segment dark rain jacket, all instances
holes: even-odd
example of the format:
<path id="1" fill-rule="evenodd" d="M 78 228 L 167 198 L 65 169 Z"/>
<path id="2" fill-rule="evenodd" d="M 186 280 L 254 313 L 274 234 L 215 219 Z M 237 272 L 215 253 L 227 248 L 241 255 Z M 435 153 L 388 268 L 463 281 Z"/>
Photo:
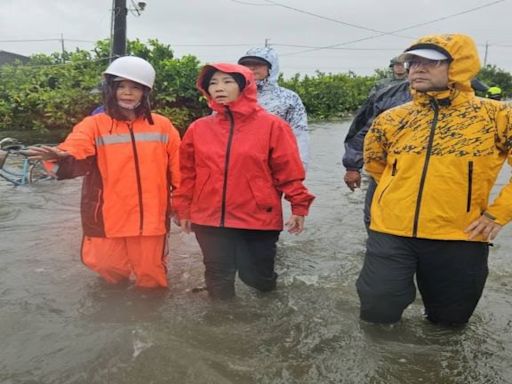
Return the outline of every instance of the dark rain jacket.
<path id="1" fill-rule="evenodd" d="M 411 96 L 409 88 L 409 84 L 406 80 L 382 90 L 369 97 L 356 113 L 344 142 L 345 150 L 342 160 L 343 166 L 348 170 L 360 171 L 363 167 L 363 157 L 364 139 L 375 118 L 381 113 L 389 109 L 407 102 L 411 100 Z"/>
<path id="2" fill-rule="evenodd" d="M 383 90 L 394 86 L 403 82 L 403 81 L 407 79 L 403 77 L 401 78 L 397 78 L 393 76 L 384 78 L 377 81 L 375 85 L 372 88 L 369 93 L 369 97 L 370 96 Z"/>

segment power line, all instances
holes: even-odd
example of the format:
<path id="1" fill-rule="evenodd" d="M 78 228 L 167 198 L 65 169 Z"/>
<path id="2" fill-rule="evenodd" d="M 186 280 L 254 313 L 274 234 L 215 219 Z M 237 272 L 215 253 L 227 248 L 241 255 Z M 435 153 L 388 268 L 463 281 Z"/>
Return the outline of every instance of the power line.
<path id="1" fill-rule="evenodd" d="M 171 44 L 171 47 L 209 47 L 213 48 L 224 47 L 246 47 L 255 46 L 259 44 L 254 42 L 242 43 L 203 43 L 183 43 Z M 45 42 L 78 42 L 95 44 L 99 41 L 73 39 L 49 38 L 47 39 L 28 39 L 0 40 L 0 43 L 22 43 Z"/>
<path id="2" fill-rule="evenodd" d="M 270 0 L 265 0 L 266 2 L 276 6 L 291 10 L 296 12 L 305 14 L 325 20 L 340 24 L 354 28 L 377 33 L 385 35 L 393 35 L 396 37 L 410 39 L 412 38 L 408 36 L 404 36 L 394 35 L 395 33 L 394 31 L 390 32 L 386 32 L 382 31 L 372 28 L 360 25 L 347 22 L 341 20 L 328 17 L 321 15 L 305 10 L 300 9 L 283 4 Z M 500 1 L 506 1 L 502 0 Z"/>
<path id="3" fill-rule="evenodd" d="M 51 39 L 20 39 L 4 40 L 0 40 L 0 42 L 5 43 L 9 43 L 28 42 L 41 42 L 56 41 L 60 41 L 63 39 L 57 38 L 53 38 Z"/>
<path id="4" fill-rule="evenodd" d="M 253 3 L 237 0 L 230 0 L 233 2 L 245 5 L 258 6 L 275 6 L 280 7 L 291 10 L 296 12 L 305 14 L 325 20 L 344 25 L 354 28 L 372 32 L 375 32 L 385 34 L 391 34 L 394 32 L 385 32 L 364 26 L 346 22 L 342 20 L 332 18 L 321 15 L 305 10 L 300 9 L 283 4 L 274 1 L 268 0 L 263 0 L 270 4 Z M 395 36 L 404 38 L 411 39 L 411 37 L 405 36 Z"/>
<path id="5" fill-rule="evenodd" d="M 384 47 L 376 48 L 372 47 L 366 48 L 349 47 L 327 46 L 315 46 L 299 44 L 275 43 L 270 44 L 275 47 L 304 48 L 308 50 L 330 50 L 353 51 L 401 51 L 403 47 L 393 48 L 382 48 Z M 172 48 L 177 47 L 203 47 L 207 48 L 232 47 L 245 47 L 256 46 L 260 43 L 251 42 L 243 43 L 207 43 L 200 42 L 196 43 L 178 43 L 170 44 Z M 81 42 L 94 44 L 102 40 L 94 41 L 90 40 L 72 39 L 49 38 L 45 39 L 22 39 L 0 40 L 0 43 L 21 43 L 44 42 Z M 494 44 L 488 43 L 487 47 L 512 48 L 512 45 L 502 44 Z M 300 52 L 295 52 L 290 54 L 282 54 L 285 56 L 293 55 Z M 485 47 L 487 44 L 476 44 L 480 47 Z"/>
<path id="6" fill-rule="evenodd" d="M 398 51 L 402 50 L 402 47 L 398 48 L 363 48 L 343 47 L 334 47 L 328 49 L 335 50 L 339 50 L 360 51 Z M 299 48 L 307 48 L 314 49 L 319 48 L 321 47 L 304 45 L 294 44 L 289 44 L 273 43 L 272 46 L 290 47 Z"/>
<path id="7" fill-rule="evenodd" d="M 56 41 L 60 42 L 62 41 L 77 42 L 96 43 L 97 41 L 84 40 L 76 39 L 72 39 L 52 38 L 48 38 L 46 39 L 16 39 L 0 40 L 0 43 L 15 43 L 36 42 L 43 42 Z"/>
<path id="8" fill-rule="evenodd" d="M 397 33 L 416 28 L 472 12 L 506 1 L 507 0 L 497 0 L 493 2 L 469 9 L 456 13 L 425 22 L 416 24 L 388 32 L 378 30 L 364 26 L 351 23 L 317 14 L 309 11 L 297 8 L 271 0 L 263 0 L 270 4 L 267 5 L 280 7 L 336 23 L 364 30 L 379 33 L 365 38 L 350 41 L 333 45 L 316 47 L 308 47 L 309 49 L 302 51 L 295 52 L 282 55 L 283 56 L 289 56 L 324 49 L 334 49 L 340 46 L 368 40 L 387 35 L 403 38 L 412 39 L 414 37 L 397 35 Z M 236 0 L 231 0 L 232 2 L 254 6 L 263 6 L 266 4 L 260 4 L 252 3 Z M 291 47 L 294 45 L 287 45 Z"/>
<path id="9" fill-rule="evenodd" d="M 403 28 L 397 31 L 402 31 L 415 28 L 426 25 L 431 24 L 435 22 L 441 21 L 454 17 L 469 13 L 485 8 L 496 5 L 496 4 L 501 3 L 508 0 L 499 0 L 486 4 L 473 8 L 462 11 L 461 12 L 449 15 L 430 21 L 422 23 L 415 24 L 408 27 Z"/>
<path id="10" fill-rule="evenodd" d="M 96 63 L 109 60 L 114 58 L 116 57 L 112 57 L 108 57 L 98 58 L 96 59 L 84 61 L 79 61 L 71 62 L 73 61 L 62 63 L 33 65 L 29 64 L 15 65 L 16 69 L 20 69 L 27 70 L 43 68 L 62 67 L 66 66 L 75 65 L 87 64 Z"/>
<path id="11" fill-rule="evenodd" d="M 76 39 L 63 39 L 64 41 L 75 42 L 92 43 L 94 43 L 92 44 L 99 42 L 97 41 L 86 40 Z M 99 39 L 102 40 L 103 40 L 103 39 Z M 103 38 L 105 39 L 107 38 Z"/>
<path id="12" fill-rule="evenodd" d="M 60 41 L 69 42 L 97 43 L 97 41 L 76 39 L 49 38 L 48 38 L 44 39 L 14 39 L 0 40 L 0 43 L 22 43 L 45 42 L 49 42 L 53 41 L 62 42 Z M 171 44 L 172 47 L 176 47 L 180 46 L 187 47 L 185 46 L 198 47 L 235 47 L 254 46 L 260 44 L 252 42 L 250 43 L 185 43 Z M 98 40 L 101 41 L 102 39 Z"/>
<path id="13" fill-rule="evenodd" d="M 366 48 L 344 47 L 331 47 L 327 48 L 323 47 L 306 45 L 294 44 L 277 43 L 273 43 L 272 46 L 277 47 L 305 48 L 315 49 L 336 50 L 361 51 L 402 51 L 404 47 L 392 48 Z M 494 44 L 486 43 L 488 44 L 477 43 L 476 45 L 479 47 L 491 47 L 508 48 L 512 48 L 512 45 L 500 44 Z"/>
<path id="14" fill-rule="evenodd" d="M 233 2 L 245 5 L 258 6 L 274 6 L 270 4 L 253 3 L 249 2 L 248 2 L 237 0 L 230 0 Z"/>
<path id="15" fill-rule="evenodd" d="M 317 47 L 301 51 L 280 55 L 283 56 L 290 56 L 303 53 L 307 53 L 319 50 L 335 48 L 341 46 L 373 39 L 386 35 L 391 35 L 397 37 L 402 37 L 395 34 L 397 33 L 427 25 L 472 12 L 501 3 L 508 0 L 496 0 L 496 1 L 472 8 L 456 13 L 435 19 L 401 28 L 390 32 L 379 32 L 378 34 L 358 39 L 326 46 Z M 325 19 L 324 16 L 314 14 L 308 11 L 299 10 L 276 2 L 271 0 L 264 0 L 275 5 L 309 14 L 313 16 Z M 358 26 L 362 28 L 367 28 L 365 27 Z"/>
<path id="16" fill-rule="evenodd" d="M 259 44 L 260 43 L 237 43 L 233 44 L 227 43 L 186 43 L 184 44 L 171 44 L 171 47 L 188 47 L 186 46 L 195 47 L 240 47 L 255 46 Z"/>

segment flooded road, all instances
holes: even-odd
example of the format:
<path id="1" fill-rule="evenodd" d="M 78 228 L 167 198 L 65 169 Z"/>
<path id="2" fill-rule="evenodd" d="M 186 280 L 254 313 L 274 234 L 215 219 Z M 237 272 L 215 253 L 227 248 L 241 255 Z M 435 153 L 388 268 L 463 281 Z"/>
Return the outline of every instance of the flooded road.
<path id="1" fill-rule="evenodd" d="M 171 255 L 169 277 L 171 289 L 163 293 L 139 291 L 132 288 L 109 288 L 81 264 L 79 253 L 81 238 L 79 211 L 80 179 L 14 188 L 0 180 L 0 384 L 101 383 L 124 384 L 196 383 L 277 384 L 308 383 L 387 384 L 404 383 L 469 384 L 512 383 L 512 224 L 501 232 L 490 254 L 490 273 L 484 294 L 469 325 L 463 331 L 438 328 L 423 320 L 420 298 L 406 310 L 402 323 L 394 326 L 374 326 L 358 321 L 358 300 L 354 284 L 362 264 L 366 234 L 362 221 L 363 191 L 350 192 L 342 182 L 341 157 L 342 145 L 348 123 L 314 124 L 311 133 L 312 159 L 307 184 L 317 198 L 306 221 L 306 232 L 299 236 L 281 235 L 276 269 L 279 274 L 278 289 L 267 295 L 258 294 L 242 284 L 237 285 L 238 299 L 232 303 L 210 303 L 205 292 L 194 289 L 203 286 L 203 269 L 200 252 L 194 237 L 173 229 L 170 239 Z M 509 175 L 499 177 L 502 185 Z"/>

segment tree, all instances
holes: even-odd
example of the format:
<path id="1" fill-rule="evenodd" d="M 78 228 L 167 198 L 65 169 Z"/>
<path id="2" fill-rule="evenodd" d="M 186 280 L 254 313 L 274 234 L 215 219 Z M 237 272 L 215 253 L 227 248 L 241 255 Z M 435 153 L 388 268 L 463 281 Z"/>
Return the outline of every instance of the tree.
<path id="1" fill-rule="evenodd" d="M 478 76 L 478 78 L 484 82 L 489 86 L 497 86 L 501 88 L 506 98 L 512 96 L 512 75 L 504 70 L 499 68 L 494 65 L 487 65 L 482 68 Z"/>
<path id="2" fill-rule="evenodd" d="M 46 55 L 40 54 L 32 56 L 28 65 L 17 64 L 0 66 L 0 130 L 31 131 L 45 132 L 69 129 L 86 116 L 101 102 L 99 89 L 102 73 L 108 64 L 109 58 L 109 45 L 108 40 L 98 42 L 92 52 L 81 50 Z M 155 111 L 167 115 L 182 132 L 191 121 L 198 117 L 208 113 L 206 105 L 195 88 L 195 80 L 199 72 L 200 62 L 193 56 L 186 56 L 176 59 L 169 45 L 162 44 L 156 40 L 151 40 L 146 44 L 136 40 L 128 42 L 128 53 L 147 59 L 155 67 L 157 74 L 153 95 L 153 104 Z"/>

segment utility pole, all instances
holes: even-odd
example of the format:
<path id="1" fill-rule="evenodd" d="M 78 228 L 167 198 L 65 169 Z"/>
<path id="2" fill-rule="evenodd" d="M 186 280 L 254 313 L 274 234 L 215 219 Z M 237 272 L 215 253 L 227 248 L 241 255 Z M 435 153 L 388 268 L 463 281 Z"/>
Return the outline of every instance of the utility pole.
<path id="1" fill-rule="evenodd" d="M 484 62 L 484 68 L 487 64 L 488 48 L 488 41 L 486 41 L 485 47 Z"/>
<path id="2" fill-rule="evenodd" d="M 65 50 L 64 39 L 63 33 L 61 33 L 61 40 L 60 38 L 61 44 L 62 53 L 63 55 L 65 54 Z"/>
<path id="3" fill-rule="evenodd" d="M 113 0 L 112 16 L 111 31 L 111 61 L 118 57 L 126 55 L 126 22 L 127 14 L 128 10 L 126 4 L 126 0 Z"/>

